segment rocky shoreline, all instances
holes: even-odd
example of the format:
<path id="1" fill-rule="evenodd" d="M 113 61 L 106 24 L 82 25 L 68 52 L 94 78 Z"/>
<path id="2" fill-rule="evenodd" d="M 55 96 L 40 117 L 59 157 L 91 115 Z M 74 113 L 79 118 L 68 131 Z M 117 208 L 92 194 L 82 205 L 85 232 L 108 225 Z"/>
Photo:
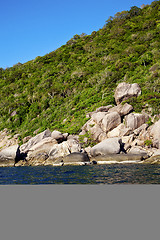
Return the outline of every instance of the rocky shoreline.
<path id="1" fill-rule="evenodd" d="M 0 167 L 13 166 L 43 166 L 50 165 L 54 166 L 75 165 L 106 164 L 113 164 L 117 163 L 121 164 L 126 163 L 133 163 L 160 164 L 160 115 L 152 116 L 147 112 L 135 113 L 133 107 L 126 103 L 122 103 L 126 99 L 139 96 L 141 93 L 141 89 L 137 83 L 131 84 L 122 81 L 116 88 L 114 97 L 115 97 L 116 106 L 109 105 L 100 107 L 93 112 L 88 113 L 86 117 L 89 119 L 82 128 L 82 130 L 79 135 L 70 135 L 67 133 L 62 133 L 56 130 L 52 131 L 52 132 L 48 129 L 34 136 L 35 137 L 28 136 L 23 139 L 23 143 L 20 147 L 18 140 L 18 134 L 12 137 L 9 134 L 7 128 L 0 132 Z M 93 146 L 84 147 L 88 142 L 90 137 L 96 144 Z"/>

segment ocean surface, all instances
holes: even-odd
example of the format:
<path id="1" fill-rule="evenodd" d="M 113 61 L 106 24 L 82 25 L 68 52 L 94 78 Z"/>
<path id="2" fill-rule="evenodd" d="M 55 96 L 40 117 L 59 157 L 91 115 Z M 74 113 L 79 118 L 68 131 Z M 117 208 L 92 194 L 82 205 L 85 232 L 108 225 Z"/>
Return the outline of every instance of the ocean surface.
<path id="1" fill-rule="evenodd" d="M 37 166 L 31 167 L 33 166 L 17 167 L 0 167 L 0 185 L 23 184 L 31 185 L 40 184 L 100 184 L 160 184 L 160 165 L 155 165 L 141 164 L 143 165 L 135 164 L 115 164 L 113 165 L 102 165 L 80 166 L 65 166 L 61 167 L 45 166 Z"/>

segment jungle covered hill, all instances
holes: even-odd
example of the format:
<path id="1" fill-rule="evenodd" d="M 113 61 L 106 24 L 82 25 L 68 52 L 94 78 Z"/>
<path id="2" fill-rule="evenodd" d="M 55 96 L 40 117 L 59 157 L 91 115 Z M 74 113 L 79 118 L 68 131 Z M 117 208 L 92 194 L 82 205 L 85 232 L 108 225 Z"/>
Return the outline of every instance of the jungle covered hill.
<path id="1" fill-rule="evenodd" d="M 114 94 L 116 86 L 121 82 L 138 83 L 142 90 L 142 94 L 137 98 L 125 101 L 131 104 L 136 112 L 140 112 L 144 109 L 153 115 L 160 114 L 160 9 L 160 1 L 155 1 L 148 5 L 144 5 L 140 8 L 134 6 L 128 11 L 117 12 L 114 16 L 109 18 L 100 30 L 89 35 L 84 34 L 76 35 L 65 44 L 56 50 L 42 57 L 36 57 L 35 59 L 23 64 L 19 63 L 10 68 L 4 69 L 0 68 L 0 130 L 7 128 L 14 134 L 18 133 L 22 138 L 32 134 L 36 129 L 40 132 L 48 128 L 52 131 L 54 129 L 72 134 L 76 134 L 80 132 L 82 127 L 87 120 L 86 113 L 90 112 L 101 106 L 105 106 L 110 104 L 115 105 Z"/>

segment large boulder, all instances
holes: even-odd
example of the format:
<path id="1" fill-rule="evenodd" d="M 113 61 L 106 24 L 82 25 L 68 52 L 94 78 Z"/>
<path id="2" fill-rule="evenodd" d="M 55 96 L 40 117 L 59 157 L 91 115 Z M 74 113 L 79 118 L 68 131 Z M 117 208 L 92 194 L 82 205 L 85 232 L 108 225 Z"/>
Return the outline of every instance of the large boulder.
<path id="1" fill-rule="evenodd" d="M 129 115 L 125 116 L 125 122 L 126 128 L 131 128 L 133 130 L 138 128 L 147 121 L 149 117 L 148 118 L 145 114 L 135 113 L 130 113 Z"/>
<path id="2" fill-rule="evenodd" d="M 17 144 L 12 146 L 11 146 L 2 150 L 0 153 L 0 166 L 14 166 L 14 165 L 20 158 L 20 154 L 19 145 Z"/>
<path id="3" fill-rule="evenodd" d="M 149 129 L 150 136 L 153 138 L 153 146 L 159 148 L 160 148 L 160 120 L 157 121 L 157 122 L 152 125 Z"/>
<path id="4" fill-rule="evenodd" d="M 121 123 L 121 119 L 120 115 L 116 112 L 109 112 L 111 113 L 107 113 L 103 119 L 101 125 L 102 130 L 107 133 L 108 132 L 115 128 L 116 127 Z"/>
<path id="5" fill-rule="evenodd" d="M 67 137 L 68 136 L 67 134 L 65 139 L 64 135 L 62 133 L 56 130 L 55 130 L 51 133 L 51 137 L 57 141 L 59 143 L 63 142 L 63 139 L 64 141 Z"/>
<path id="6" fill-rule="evenodd" d="M 130 104 L 126 103 L 124 105 L 120 104 L 116 106 L 114 106 L 114 107 L 109 109 L 108 112 L 118 112 L 120 116 L 124 116 L 131 112 L 133 109 L 133 108 Z"/>
<path id="7" fill-rule="evenodd" d="M 91 118 L 95 123 L 99 124 L 103 119 L 106 115 L 108 113 L 104 112 L 97 112 L 99 113 L 94 113 Z"/>
<path id="8" fill-rule="evenodd" d="M 86 116 L 86 118 L 88 118 L 92 117 L 93 114 L 99 112 L 108 112 L 108 111 L 112 106 L 113 105 L 108 105 L 106 106 L 102 106 L 96 109 L 95 111 L 87 113 Z"/>
<path id="9" fill-rule="evenodd" d="M 90 152 L 91 156 L 95 157 L 95 156 L 99 155 L 114 154 L 118 154 L 120 152 L 121 146 L 121 139 L 119 138 L 108 138 L 94 146 L 94 147 L 91 148 Z"/>
<path id="10" fill-rule="evenodd" d="M 97 112 L 99 113 L 94 113 L 91 118 L 92 119 L 88 120 L 82 128 L 82 133 L 81 131 L 80 135 L 84 135 L 88 132 L 90 134 L 91 134 L 93 140 L 100 142 L 102 138 L 106 138 L 106 133 L 104 133 L 101 127 L 101 122 L 105 116 L 107 114 L 104 112 Z"/>
<path id="11" fill-rule="evenodd" d="M 131 84 L 124 82 L 123 82 L 119 84 L 116 89 L 115 92 L 114 96 L 115 98 L 116 103 L 119 104 L 123 101 L 128 99 L 132 97 L 138 97 L 141 93 L 141 89 L 139 85 L 137 83 Z"/>
<path id="12" fill-rule="evenodd" d="M 27 159 L 29 159 L 37 156 L 37 154 L 44 153 L 48 154 L 51 149 L 52 149 L 55 144 L 57 144 L 57 141 L 51 137 L 48 137 L 41 140 L 41 141 L 34 145 L 28 150 Z"/>
<path id="13" fill-rule="evenodd" d="M 90 161 L 88 155 L 84 153 L 74 152 L 64 157 L 63 156 L 63 161 L 64 163 L 71 162 L 69 163 L 76 162 L 89 162 Z"/>
<path id="14" fill-rule="evenodd" d="M 132 147 L 128 152 L 130 154 L 135 154 L 143 156 L 145 158 L 149 157 L 148 156 L 148 155 L 147 151 L 142 148 L 143 147 L 137 146 L 136 147 Z"/>
<path id="15" fill-rule="evenodd" d="M 48 130 L 46 130 L 33 137 L 27 142 L 24 144 L 20 146 L 20 151 L 24 153 L 27 153 L 31 147 L 32 147 L 43 139 L 49 137 L 51 137 L 51 132 Z"/>
<path id="16" fill-rule="evenodd" d="M 79 143 L 76 139 L 72 139 L 72 138 L 68 140 L 64 142 L 63 142 L 60 144 L 55 144 L 51 150 L 49 152 L 49 157 L 55 159 L 60 158 L 58 157 L 63 157 L 70 154 L 71 153 L 75 152 L 79 152 L 81 151 L 81 147 Z"/>
<path id="17" fill-rule="evenodd" d="M 129 128 L 126 128 L 124 124 L 122 122 L 121 124 L 117 126 L 117 127 L 112 130 L 108 132 L 107 136 L 108 138 L 117 137 L 126 136 L 131 134 L 132 132 L 133 131 Z"/>

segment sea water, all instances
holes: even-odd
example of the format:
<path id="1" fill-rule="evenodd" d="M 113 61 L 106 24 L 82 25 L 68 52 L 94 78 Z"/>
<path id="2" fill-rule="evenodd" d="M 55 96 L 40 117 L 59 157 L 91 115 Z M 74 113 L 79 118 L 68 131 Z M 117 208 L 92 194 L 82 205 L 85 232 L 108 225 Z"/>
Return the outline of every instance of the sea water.
<path id="1" fill-rule="evenodd" d="M 113 164 L 111 165 L 101 165 L 79 166 L 62 166 L 58 167 L 52 166 L 36 166 L 12 167 L 8 167 L 0 168 L 0 185 L 21 184 L 25 184 L 29 185 L 42 184 L 160 184 L 160 165 L 138 164 Z"/>

